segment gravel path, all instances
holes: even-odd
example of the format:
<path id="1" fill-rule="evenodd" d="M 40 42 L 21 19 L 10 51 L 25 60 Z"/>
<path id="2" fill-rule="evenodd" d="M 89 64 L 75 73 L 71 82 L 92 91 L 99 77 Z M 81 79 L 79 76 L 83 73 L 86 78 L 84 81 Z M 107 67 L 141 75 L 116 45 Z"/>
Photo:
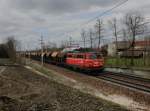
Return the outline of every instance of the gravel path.
<path id="1" fill-rule="evenodd" d="M 87 94 L 84 94 L 79 91 L 55 82 L 49 79 L 39 75 L 26 69 L 26 68 L 19 66 L 0 66 L 1 73 L 0 76 L 0 111 L 125 111 L 127 110 L 123 108 L 118 105 L 106 101 L 101 99 L 99 99 Z"/>

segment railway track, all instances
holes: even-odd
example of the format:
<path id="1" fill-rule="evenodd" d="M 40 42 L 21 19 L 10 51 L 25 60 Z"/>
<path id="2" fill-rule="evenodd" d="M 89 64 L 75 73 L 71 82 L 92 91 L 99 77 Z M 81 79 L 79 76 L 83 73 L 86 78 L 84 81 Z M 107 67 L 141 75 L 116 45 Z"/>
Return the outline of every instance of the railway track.
<path id="1" fill-rule="evenodd" d="M 119 73 L 105 72 L 105 74 L 104 74 L 96 77 L 99 79 L 101 79 L 109 82 L 114 83 L 118 85 L 119 85 L 132 89 L 148 93 L 150 94 L 150 79 L 147 79 L 131 75 Z"/>
<path id="2" fill-rule="evenodd" d="M 136 76 L 129 74 L 131 75 L 127 74 L 119 73 L 107 72 L 106 72 L 99 74 L 94 74 L 96 75 L 100 75 L 95 77 L 97 78 L 105 81 L 107 81 L 113 83 L 114 83 L 123 87 L 125 87 L 136 90 L 141 91 L 145 93 L 146 93 L 150 94 L 150 79 L 143 78 Z M 49 63 L 48 61 L 46 64 Z"/>

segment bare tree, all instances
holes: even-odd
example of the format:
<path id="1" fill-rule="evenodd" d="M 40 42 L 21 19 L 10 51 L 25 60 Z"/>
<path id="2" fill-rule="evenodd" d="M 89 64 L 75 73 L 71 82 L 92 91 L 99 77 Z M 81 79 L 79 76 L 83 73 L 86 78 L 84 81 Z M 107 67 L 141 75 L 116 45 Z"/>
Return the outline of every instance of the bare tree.
<path id="1" fill-rule="evenodd" d="M 69 38 L 69 46 L 71 47 L 73 45 L 73 41 L 71 35 Z"/>
<path id="2" fill-rule="evenodd" d="M 96 34 L 98 34 L 98 49 L 100 49 L 101 41 L 102 36 L 103 24 L 102 20 L 98 19 L 96 25 L 95 26 L 96 30 Z"/>
<path id="3" fill-rule="evenodd" d="M 8 55 L 9 56 L 11 60 L 15 61 L 16 59 L 16 39 L 15 41 L 14 37 L 8 37 L 7 40 L 6 44 L 6 48 Z"/>
<path id="4" fill-rule="evenodd" d="M 62 40 L 61 43 L 60 48 L 63 48 L 61 49 L 68 47 L 69 46 L 69 42 L 66 40 Z"/>
<path id="5" fill-rule="evenodd" d="M 123 41 L 122 39 L 123 43 L 122 45 L 123 45 L 122 51 L 128 51 L 126 50 L 130 49 L 131 46 L 129 44 L 129 39 L 130 37 L 128 35 L 127 29 L 126 31 L 123 27 L 122 32 L 123 39 L 122 37 Z"/>
<path id="6" fill-rule="evenodd" d="M 110 26 L 112 29 L 113 35 L 115 38 L 116 52 L 116 57 L 118 54 L 118 31 L 117 20 L 118 19 L 114 18 L 110 21 L 109 20 Z"/>
<path id="7" fill-rule="evenodd" d="M 89 34 L 90 46 L 92 50 L 93 47 L 93 33 L 92 29 L 89 29 Z"/>
<path id="8" fill-rule="evenodd" d="M 81 37 L 83 41 L 84 47 L 85 49 L 86 45 L 86 33 L 84 29 L 82 29 L 81 33 Z"/>
<path id="9" fill-rule="evenodd" d="M 131 37 L 131 42 L 132 54 L 131 65 L 134 65 L 134 59 L 133 61 L 134 57 L 134 53 L 135 45 L 135 40 L 137 35 L 140 34 L 144 33 L 145 25 L 143 22 L 144 22 L 144 18 L 142 17 L 140 13 L 128 13 L 127 15 L 126 13 L 125 20 L 125 24 L 127 28 L 129 34 L 132 38 Z"/>
<path id="10" fill-rule="evenodd" d="M 54 42 L 48 42 L 48 43 L 44 45 L 44 50 L 48 50 L 46 51 L 51 50 L 52 50 L 57 48 L 57 44 Z M 61 43 L 62 43 L 62 42 L 61 41 Z"/>
<path id="11" fill-rule="evenodd" d="M 122 46 L 123 44 L 122 52 L 122 56 L 126 55 L 127 54 L 126 50 L 128 49 L 128 39 L 127 32 L 124 28 L 122 29 L 123 41 L 122 39 L 123 43 Z M 126 58 L 124 58 L 125 66 L 128 66 L 128 62 Z"/>

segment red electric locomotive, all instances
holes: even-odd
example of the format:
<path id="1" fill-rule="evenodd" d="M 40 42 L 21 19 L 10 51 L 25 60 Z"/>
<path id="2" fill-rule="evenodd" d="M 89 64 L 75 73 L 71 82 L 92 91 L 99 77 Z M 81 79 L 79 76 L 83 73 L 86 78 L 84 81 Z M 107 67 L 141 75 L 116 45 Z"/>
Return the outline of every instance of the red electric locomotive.
<path id="1" fill-rule="evenodd" d="M 103 55 L 97 54 L 99 53 L 94 53 L 90 52 L 82 53 L 78 52 L 80 53 L 67 53 L 66 62 L 66 64 L 75 68 L 82 69 L 90 71 L 102 71 L 104 68 L 104 60 L 102 56 Z"/>

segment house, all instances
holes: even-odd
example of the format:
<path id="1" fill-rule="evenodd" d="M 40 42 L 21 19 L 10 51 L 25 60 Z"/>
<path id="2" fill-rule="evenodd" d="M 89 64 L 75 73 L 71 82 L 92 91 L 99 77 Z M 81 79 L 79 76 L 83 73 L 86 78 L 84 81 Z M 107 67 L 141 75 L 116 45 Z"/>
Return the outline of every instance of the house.
<path id="1" fill-rule="evenodd" d="M 115 43 L 110 43 L 109 45 L 108 43 L 107 54 L 109 56 L 113 56 L 111 57 L 116 56 L 117 49 Z"/>
<path id="2" fill-rule="evenodd" d="M 108 48 L 107 50 L 108 56 L 115 57 L 117 53 L 119 56 L 126 57 L 131 57 L 132 55 L 132 48 L 129 46 L 131 46 L 131 42 L 127 41 L 119 41 L 117 44 L 118 44 L 118 48 L 116 47 L 116 43 L 114 42 L 113 42 L 109 44 L 108 43 Z M 134 54 L 135 58 L 136 56 L 139 57 L 144 55 L 148 55 L 150 52 L 150 40 L 146 41 L 141 41 L 137 40 L 139 41 L 135 41 Z"/>

